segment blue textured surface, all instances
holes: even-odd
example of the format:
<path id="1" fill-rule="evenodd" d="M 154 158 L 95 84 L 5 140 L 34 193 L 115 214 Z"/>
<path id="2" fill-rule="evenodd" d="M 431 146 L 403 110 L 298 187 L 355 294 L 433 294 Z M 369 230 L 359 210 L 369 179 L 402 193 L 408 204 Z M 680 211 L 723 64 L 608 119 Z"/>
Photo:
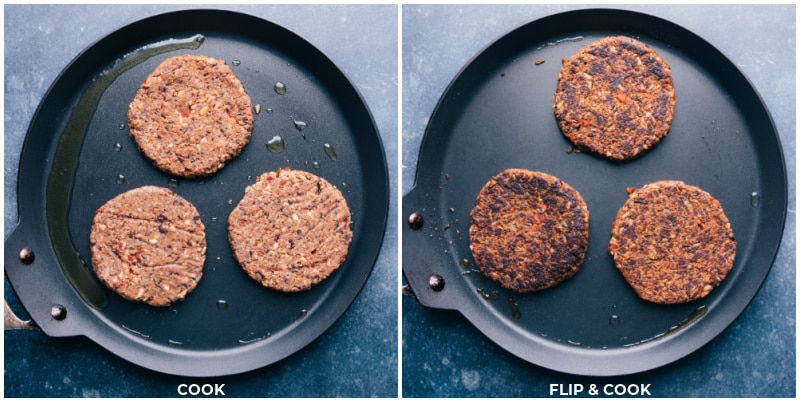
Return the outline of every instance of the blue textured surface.
<path id="1" fill-rule="evenodd" d="M 740 317 L 716 338 L 694 353 L 676 362 L 649 372 L 617 378 L 586 378 L 553 372 L 527 363 L 492 343 L 458 313 L 423 308 L 413 298 L 403 297 L 402 305 L 402 396 L 407 397 L 550 397 L 550 385 L 576 383 L 602 385 L 611 384 L 650 384 L 649 391 L 654 397 L 794 397 L 796 393 L 796 245 L 795 211 L 796 143 L 795 6 L 680 6 L 654 5 L 650 6 L 615 6 L 665 18 L 694 32 L 725 53 L 755 86 L 773 116 L 784 150 L 789 181 L 789 209 L 782 243 L 770 273 L 756 297 Z M 516 27 L 550 14 L 585 7 L 568 5 L 527 6 L 427 5 L 405 5 L 402 10 L 403 48 L 402 193 L 407 193 L 413 185 L 419 148 L 429 118 L 437 102 L 449 83 L 470 59 L 495 40 Z"/>
<path id="2" fill-rule="evenodd" d="M 276 23 L 296 33 L 316 46 L 344 71 L 366 100 L 382 136 L 390 175 L 390 211 L 386 233 L 379 258 L 365 287 L 341 319 L 319 338 L 297 353 L 276 364 L 240 375 L 210 379 L 190 379 L 154 373 L 126 362 L 84 338 L 50 338 L 40 332 L 7 330 L 4 334 L 5 358 L 4 381 L 5 397 L 178 397 L 177 386 L 182 383 L 224 383 L 224 393 L 230 397 L 396 397 L 398 385 L 397 358 L 397 189 L 398 185 L 397 92 L 397 5 L 314 6 L 251 5 L 245 6 L 206 6 L 202 8 L 221 8 L 244 12 Z M 61 70 L 85 48 L 117 28 L 148 16 L 187 7 L 154 5 L 130 6 L 50 6 L 6 5 L 4 9 L 5 25 L 4 232 L 7 237 L 17 222 L 17 167 L 25 132 L 38 104 Z M 10 305 L 20 316 L 27 316 L 6 280 L 3 293 Z"/>

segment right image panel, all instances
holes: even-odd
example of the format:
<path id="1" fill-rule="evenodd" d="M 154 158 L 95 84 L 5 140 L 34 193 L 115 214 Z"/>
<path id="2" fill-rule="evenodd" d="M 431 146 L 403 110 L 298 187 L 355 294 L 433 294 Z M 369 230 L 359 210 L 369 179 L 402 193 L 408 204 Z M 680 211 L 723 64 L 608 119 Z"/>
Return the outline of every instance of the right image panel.
<path id="1" fill-rule="evenodd" d="M 751 397 L 788 397 L 796 392 L 795 301 L 796 76 L 795 5 L 731 6 L 403 5 L 402 10 L 402 365 L 402 397 L 558 397 L 562 396 Z"/>

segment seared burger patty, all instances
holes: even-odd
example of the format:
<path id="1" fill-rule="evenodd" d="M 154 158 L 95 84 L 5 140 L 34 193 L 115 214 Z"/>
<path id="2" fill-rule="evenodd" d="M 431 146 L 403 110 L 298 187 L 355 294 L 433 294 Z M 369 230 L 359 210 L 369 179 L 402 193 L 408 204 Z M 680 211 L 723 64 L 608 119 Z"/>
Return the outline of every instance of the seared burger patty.
<path id="1" fill-rule="evenodd" d="M 733 266 L 736 253 L 736 244 L 731 227 L 719 201 L 700 188 L 677 181 L 659 181 L 632 192 L 618 213 L 612 227 L 609 249 L 618 269 L 640 297 L 653 302 L 667 304 L 688 302 L 704 297 L 724 280 Z"/>
<path id="2" fill-rule="evenodd" d="M 470 245 L 474 259 L 481 272 L 508 289 L 520 292 L 529 292 L 549 288 L 573 276 L 579 269 L 584 259 L 588 246 L 589 213 L 585 202 L 577 191 L 564 182 L 551 175 L 519 169 L 509 169 L 495 176 L 487 182 L 478 195 L 474 207 L 471 212 Z"/>
<path id="3" fill-rule="evenodd" d="M 616 36 L 601 39 L 589 45 L 568 59 L 563 59 L 554 99 L 554 114 L 561 131 L 576 147 L 615 161 L 622 161 L 634 158 L 655 145 L 668 133 L 673 119 L 675 103 L 675 91 L 670 67 L 656 52 L 641 42 L 628 37 Z"/>

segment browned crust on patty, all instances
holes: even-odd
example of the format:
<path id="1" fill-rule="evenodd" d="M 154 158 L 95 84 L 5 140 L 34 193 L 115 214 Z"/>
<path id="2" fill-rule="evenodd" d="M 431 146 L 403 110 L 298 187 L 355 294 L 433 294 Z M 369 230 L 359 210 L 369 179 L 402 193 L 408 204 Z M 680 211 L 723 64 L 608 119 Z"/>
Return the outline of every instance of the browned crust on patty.
<path id="1" fill-rule="evenodd" d="M 731 227 L 719 201 L 700 188 L 677 181 L 659 181 L 647 185 L 633 192 L 619 211 L 612 227 L 609 249 L 618 269 L 640 297 L 653 302 L 665 304 L 683 303 L 704 297 L 724 280 L 733 266 L 736 253 L 736 244 Z"/>
<path id="2" fill-rule="evenodd" d="M 470 245 L 474 259 L 481 272 L 506 288 L 519 292 L 529 292 L 549 288 L 571 277 L 579 270 L 588 248 L 589 210 L 580 194 L 566 183 L 549 174 L 518 169 L 508 169 L 490 179 L 481 190 L 471 212 Z"/>
<path id="3" fill-rule="evenodd" d="M 580 149 L 617 161 L 629 160 L 641 155 L 667 135 L 673 119 L 675 102 L 675 91 L 670 67 L 656 52 L 640 41 L 625 36 L 614 36 L 601 39 L 589 45 L 568 59 L 563 59 L 554 99 L 554 112 L 558 125 L 564 136 Z"/>
<path id="4" fill-rule="evenodd" d="M 246 188 L 244 196 L 231 213 L 228 220 L 229 239 L 235 258 L 250 277 L 267 287 L 286 292 L 306 291 L 328 277 L 345 261 L 353 234 L 350 227 L 351 215 L 345 199 L 338 189 L 323 178 L 310 173 L 286 169 L 260 175 L 254 184 Z"/>
<path id="5" fill-rule="evenodd" d="M 154 306 L 167 306 L 182 299 L 195 288 L 202 276 L 206 250 L 205 230 L 199 214 L 191 203 L 168 189 L 152 186 L 144 186 L 121 194 L 106 203 L 96 211 L 90 235 L 93 270 L 101 282 L 124 298 L 145 303 Z"/>
<path id="6" fill-rule="evenodd" d="M 230 160 L 238 155 L 250 140 L 253 124 L 250 99 L 241 83 L 224 61 L 205 56 L 184 55 L 165 59 L 145 80 L 130 105 L 128 114 L 130 133 L 142 153 L 158 168 L 172 175 L 189 178 L 196 178 L 211 175 L 220 169 Z"/>

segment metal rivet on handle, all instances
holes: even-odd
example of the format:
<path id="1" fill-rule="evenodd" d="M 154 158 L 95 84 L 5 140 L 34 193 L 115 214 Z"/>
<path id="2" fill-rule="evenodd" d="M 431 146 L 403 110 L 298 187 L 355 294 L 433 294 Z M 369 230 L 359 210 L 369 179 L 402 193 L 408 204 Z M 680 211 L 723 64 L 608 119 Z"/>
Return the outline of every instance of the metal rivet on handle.
<path id="1" fill-rule="evenodd" d="M 412 213 L 409 217 L 408 222 L 412 230 L 417 230 L 421 229 L 424 223 L 424 219 L 422 215 L 418 213 Z"/>
<path id="2" fill-rule="evenodd" d="M 25 247 L 27 248 L 24 248 L 20 251 L 19 256 L 21 262 L 26 265 L 33 263 L 35 256 L 34 251 L 29 248 Z"/>
<path id="3" fill-rule="evenodd" d="M 443 290 L 444 286 L 445 286 L 445 282 L 443 277 L 439 275 L 433 275 L 429 277 L 429 281 L 428 282 L 431 289 L 438 292 L 439 291 Z"/>
<path id="4" fill-rule="evenodd" d="M 65 307 L 61 305 L 56 305 L 51 308 L 51 315 L 55 320 L 60 321 L 65 319 L 67 314 L 67 311 Z"/>

